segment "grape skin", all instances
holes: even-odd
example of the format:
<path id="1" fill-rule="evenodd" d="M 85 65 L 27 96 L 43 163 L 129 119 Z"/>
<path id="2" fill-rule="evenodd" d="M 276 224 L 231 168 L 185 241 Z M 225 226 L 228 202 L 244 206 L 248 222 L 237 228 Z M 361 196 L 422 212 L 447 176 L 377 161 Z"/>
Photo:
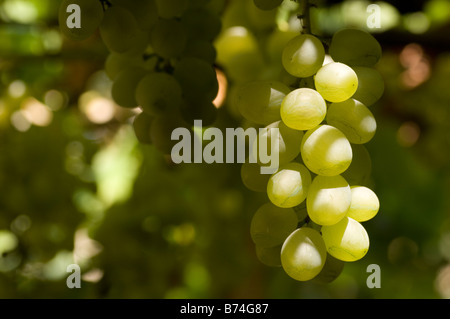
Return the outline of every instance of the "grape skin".
<path id="1" fill-rule="evenodd" d="M 330 102 L 342 102 L 352 97 L 358 89 L 358 78 L 354 70 L 345 64 L 336 62 L 332 62 L 323 66 L 317 73 L 314 78 L 316 90 L 321 94 L 324 99 Z"/>

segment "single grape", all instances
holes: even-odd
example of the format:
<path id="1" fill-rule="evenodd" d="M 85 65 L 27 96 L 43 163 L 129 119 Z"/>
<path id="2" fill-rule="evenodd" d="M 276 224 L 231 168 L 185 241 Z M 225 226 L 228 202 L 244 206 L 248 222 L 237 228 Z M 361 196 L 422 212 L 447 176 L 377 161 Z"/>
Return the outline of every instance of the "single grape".
<path id="1" fill-rule="evenodd" d="M 294 130 L 288 127 L 281 121 L 277 121 L 267 126 L 258 134 L 258 138 L 254 141 L 252 149 L 253 149 L 253 158 L 257 160 L 260 164 L 260 147 L 266 140 L 267 146 L 267 156 L 272 156 L 271 149 L 274 145 L 271 143 L 278 143 L 278 157 L 279 165 L 287 164 L 295 159 L 299 155 L 302 141 L 304 134 L 302 131 Z M 278 139 L 275 141 L 275 134 L 277 128 L 278 130 Z M 266 152 L 262 152 L 264 155 Z"/>
<path id="2" fill-rule="evenodd" d="M 339 277 L 343 270 L 345 265 L 345 262 L 334 257 L 328 253 L 327 254 L 325 264 L 322 270 L 313 280 L 314 283 L 327 284 L 328 284 L 332 282 Z"/>
<path id="3" fill-rule="evenodd" d="M 378 198 L 376 194 L 370 189 L 366 187 L 360 186 L 351 186 L 351 204 L 347 216 L 350 217 L 359 222 L 367 221 L 375 217 L 378 212 L 380 207 L 380 203 Z"/>
<path id="4" fill-rule="evenodd" d="M 358 88 L 356 92 L 352 98 L 359 101 L 368 107 L 372 105 L 378 101 L 382 97 L 385 88 L 384 81 L 380 73 L 376 69 L 368 67 L 353 67 L 353 69 L 357 75 L 358 79 Z"/>
<path id="5" fill-rule="evenodd" d="M 136 88 L 135 94 L 136 100 L 145 112 L 155 116 L 172 110 L 179 107 L 182 102 L 182 91 L 180 85 L 174 77 L 166 73 L 162 72 L 158 73 L 151 73 L 143 77 L 139 82 Z"/>
<path id="6" fill-rule="evenodd" d="M 261 168 L 260 164 L 247 162 L 242 164 L 241 169 L 241 178 L 244 185 L 250 190 L 257 192 L 267 192 L 267 184 L 271 176 L 272 175 L 266 174 L 261 174 Z"/>
<path id="7" fill-rule="evenodd" d="M 286 95 L 290 92 L 290 88 L 280 82 L 274 81 L 257 81 L 241 85 L 236 93 L 234 101 L 243 117 L 257 124 L 268 125 L 281 119 L 280 110 L 282 102 Z"/>
<path id="8" fill-rule="evenodd" d="M 289 93 L 284 99 L 281 106 L 281 117 L 284 123 L 290 128 L 298 130 L 308 130 L 316 127 L 324 120 L 327 110 L 326 102 L 318 92 L 312 89 L 306 88 L 300 88 Z"/>
<path id="9" fill-rule="evenodd" d="M 282 0 L 253 0 L 255 6 L 262 10 L 272 10 L 278 7 L 284 1 Z"/>
<path id="10" fill-rule="evenodd" d="M 140 81 L 148 72 L 148 71 L 141 67 L 129 67 L 118 74 L 113 83 L 111 90 L 111 94 L 114 101 L 119 105 L 123 107 L 129 108 L 133 108 L 138 106 L 136 99 L 135 91 L 137 86 Z"/>
<path id="11" fill-rule="evenodd" d="M 217 95 L 218 91 L 218 83 L 216 71 L 212 65 L 205 61 L 197 58 L 189 57 L 184 57 L 176 63 L 174 71 L 174 77 L 178 80 L 183 91 L 183 96 L 193 103 L 200 97 L 210 101 L 213 101 Z"/>
<path id="12" fill-rule="evenodd" d="M 155 0 L 158 11 L 159 16 L 165 19 L 167 19 L 178 18 L 182 16 L 185 11 L 188 7 L 189 3 L 189 0 Z"/>
<path id="13" fill-rule="evenodd" d="M 303 139 L 301 149 L 301 155 L 304 163 L 308 169 L 316 174 L 326 176 L 332 176 L 339 175 L 346 171 L 350 165 L 352 160 L 352 148 L 350 143 L 343 133 L 335 127 L 328 125 L 321 125 L 311 130 L 307 131 Z"/>
<path id="14" fill-rule="evenodd" d="M 327 252 L 325 244 L 319 232 L 311 228 L 306 227 L 302 227 L 291 233 L 282 246 L 281 255 L 281 261 L 284 271 L 292 278 L 299 281 L 307 281 L 312 279 L 318 275 L 322 270 L 326 261 Z"/>
<path id="15" fill-rule="evenodd" d="M 321 41 L 316 37 L 311 35 L 303 34 L 304 35 L 299 35 L 289 41 L 283 50 L 282 57 L 282 63 L 287 72 L 299 78 L 309 77 L 313 75 L 322 67 L 325 56 L 325 50 Z"/>
<path id="16" fill-rule="evenodd" d="M 329 106 L 326 120 L 328 124 L 337 128 L 345 134 L 350 143 L 359 144 L 364 144 L 370 141 L 375 136 L 377 125 L 375 118 L 370 110 L 362 103 L 354 99 L 349 99 L 345 101 L 337 103 L 333 103 Z"/>
<path id="17" fill-rule="evenodd" d="M 352 66 L 361 66 L 372 67 L 378 62 L 382 54 L 382 50 L 379 43 L 371 34 L 366 31 L 355 29 L 343 29 L 334 34 L 329 48 L 329 52 L 334 61 L 343 63 Z"/>
<path id="18" fill-rule="evenodd" d="M 351 185 L 362 185 L 366 186 L 369 184 L 371 175 L 372 167 L 372 161 L 369 153 L 364 145 L 360 144 L 352 144 L 352 152 L 353 156 L 352 161 L 349 167 L 342 175 L 347 181 Z"/>
<path id="19" fill-rule="evenodd" d="M 134 120 L 133 123 L 133 128 L 136 136 L 139 142 L 143 144 L 150 144 L 152 143 L 150 133 L 152 122 L 154 118 L 154 117 L 149 115 L 144 112 L 142 112 L 137 115 L 136 115 Z"/>
<path id="20" fill-rule="evenodd" d="M 274 204 L 280 207 L 289 208 L 294 207 L 302 203 L 306 199 L 311 183 L 311 177 L 310 173 L 306 167 L 299 163 L 293 162 L 281 166 L 276 173 L 271 176 L 267 185 L 267 191 L 270 201 Z"/>
<path id="21" fill-rule="evenodd" d="M 273 247 L 261 247 L 257 245 L 255 245 L 256 254 L 259 261 L 265 265 L 271 267 L 281 267 L 281 251 L 282 245 L 278 245 Z"/>
<path id="22" fill-rule="evenodd" d="M 369 238 L 366 230 L 359 222 L 349 217 L 344 217 L 341 221 L 336 224 L 329 226 L 322 226 L 322 236 L 328 251 L 331 255 L 340 260 L 348 262 L 356 261 L 364 257 L 368 251 L 369 247 Z"/>
<path id="23" fill-rule="evenodd" d="M 180 141 L 171 139 L 172 133 L 175 129 L 181 128 L 185 128 L 191 131 L 188 125 L 182 119 L 180 115 L 175 112 L 170 112 L 158 116 L 154 118 L 151 124 L 150 131 L 150 137 L 153 145 L 162 153 L 166 155 L 170 155 L 173 147 Z M 191 132 L 192 137 L 193 132 Z"/>
<path id="24" fill-rule="evenodd" d="M 142 32 L 139 28 L 136 20 L 132 14 L 125 8 L 118 6 L 115 6 L 108 8 L 104 14 L 104 17 L 100 26 L 100 34 L 103 41 L 106 46 L 110 51 L 118 53 L 124 53 L 140 45 L 142 41 Z"/>
<path id="25" fill-rule="evenodd" d="M 87 39 L 95 32 L 102 22 L 104 15 L 103 8 L 100 1 L 84 0 L 63 0 L 60 5 L 58 17 L 60 30 L 69 39 L 78 41 Z M 76 13 L 70 5 L 77 5 L 79 9 L 79 21 L 76 21 Z M 79 25 L 78 25 L 74 22 L 79 22 Z"/>
<path id="26" fill-rule="evenodd" d="M 321 94 L 324 99 L 330 102 L 342 102 L 352 97 L 355 93 L 358 87 L 358 78 L 354 70 L 345 64 L 336 62 L 331 62 L 320 68 L 314 78 L 316 90 Z"/>
<path id="27" fill-rule="evenodd" d="M 185 28 L 182 23 L 175 19 L 159 19 L 154 26 L 151 31 L 150 38 L 150 43 L 155 53 L 162 57 L 167 59 L 179 57 L 185 49 L 187 42 L 187 34 Z"/>
<path id="28" fill-rule="evenodd" d="M 287 237 L 297 228 L 297 217 L 293 209 L 283 208 L 278 207 L 270 203 L 266 203 L 257 210 L 252 219 L 250 228 L 251 238 L 256 245 L 262 247 L 273 247 L 282 244 Z"/>
<path id="29" fill-rule="evenodd" d="M 158 19 L 158 14 L 156 5 L 155 0 L 141 0 L 137 1 L 123 0 L 109 0 L 113 6 L 122 6 L 128 10 L 132 13 L 136 20 L 140 29 L 144 31 L 150 31 Z"/>
<path id="30" fill-rule="evenodd" d="M 345 217 L 350 207 L 352 198 L 350 186 L 342 176 L 339 175 L 335 176 L 316 176 L 312 182 L 307 195 L 307 209 L 310 219 L 315 223 L 321 225 L 332 225 L 338 223 L 341 219 Z"/>

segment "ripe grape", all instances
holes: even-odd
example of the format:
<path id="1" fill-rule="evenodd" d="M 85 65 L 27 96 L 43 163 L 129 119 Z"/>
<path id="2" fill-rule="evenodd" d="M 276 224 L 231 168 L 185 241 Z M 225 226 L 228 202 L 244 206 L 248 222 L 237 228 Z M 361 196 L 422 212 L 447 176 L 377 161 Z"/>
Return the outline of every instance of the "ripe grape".
<path id="1" fill-rule="evenodd" d="M 314 223 L 321 225 L 331 225 L 335 224 L 345 217 L 350 207 L 352 196 L 350 187 L 346 180 L 339 175 L 335 176 L 316 176 L 312 182 L 307 197 L 307 209 L 309 216 Z"/>
<path id="2" fill-rule="evenodd" d="M 336 224 L 329 226 L 322 226 L 322 236 L 328 251 L 331 255 L 340 260 L 350 262 L 359 260 L 365 256 L 369 248 L 369 238 L 366 230 L 359 222 L 349 217 L 344 217 L 341 221 Z"/>
<path id="3" fill-rule="evenodd" d="M 174 76 L 178 81 L 182 88 L 184 97 L 192 101 L 196 101 L 200 96 L 206 100 L 213 101 L 218 92 L 218 82 L 216 72 L 213 66 L 205 61 L 197 58 L 189 57 L 184 57 L 175 64 Z"/>
<path id="4" fill-rule="evenodd" d="M 100 1 L 84 0 L 65 0 L 60 3 L 58 18 L 60 30 L 64 35 L 70 39 L 79 41 L 87 39 L 95 32 L 102 22 L 104 15 L 103 8 Z M 79 28 L 77 27 L 69 28 L 71 22 L 75 22 L 69 19 L 74 12 L 67 12 L 68 8 L 72 4 L 79 5 L 80 11 Z"/>
<path id="5" fill-rule="evenodd" d="M 281 119 L 280 110 L 282 102 L 286 95 L 290 92 L 290 88 L 280 82 L 274 81 L 256 81 L 241 85 L 236 93 L 235 101 L 241 114 L 247 119 L 258 124 L 268 125 Z"/>
<path id="6" fill-rule="evenodd" d="M 282 54 L 282 63 L 287 72 L 299 78 L 309 77 L 313 75 L 322 67 L 325 56 L 325 50 L 321 41 L 317 37 L 310 35 L 304 34 L 295 37 L 288 42 L 285 47 Z"/>
<path id="7" fill-rule="evenodd" d="M 292 278 L 299 281 L 307 281 L 312 279 L 318 275 L 323 269 L 326 259 L 327 253 L 325 244 L 322 237 L 318 231 L 307 227 L 302 227 L 291 233 L 282 246 L 281 257 L 282 266 L 285 272 Z"/>
<path id="8" fill-rule="evenodd" d="M 361 144 L 352 144 L 352 153 L 353 155 L 352 162 L 349 167 L 342 175 L 347 181 L 351 185 L 366 185 L 369 183 L 372 169 L 372 163 L 370 155 L 365 146 Z"/>
<path id="9" fill-rule="evenodd" d="M 167 19 L 178 18 L 182 16 L 184 12 L 188 7 L 189 3 L 189 0 L 155 0 L 159 16 L 165 19 Z"/>
<path id="10" fill-rule="evenodd" d="M 322 96 L 326 100 L 330 102 L 342 102 L 352 97 L 355 93 L 358 87 L 358 78 L 354 70 L 345 64 L 336 62 L 331 62 L 320 68 L 315 76 L 315 83 L 316 89 Z"/>
<path id="11" fill-rule="evenodd" d="M 366 187 L 360 186 L 351 186 L 351 204 L 347 216 L 352 218 L 359 222 L 367 221 L 375 217 L 379 210 L 380 204 L 377 195 L 370 189 Z"/>
<path id="12" fill-rule="evenodd" d="M 299 163 L 293 162 L 280 166 L 277 172 L 271 176 L 267 185 L 267 191 L 270 201 L 277 206 L 287 208 L 296 206 L 302 203 L 306 199 L 311 183 L 311 177 L 310 173 L 306 167 Z"/>
<path id="13" fill-rule="evenodd" d="M 323 121 L 326 115 L 327 111 L 326 103 L 320 94 L 315 90 L 307 88 L 300 88 L 289 93 L 284 99 L 281 106 L 281 117 L 284 123 L 290 128 L 298 130 L 308 130 L 316 127 Z"/>
<path id="14" fill-rule="evenodd" d="M 289 208 L 281 208 L 276 206 L 271 203 L 266 203 L 259 208 L 254 215 L 251 222 L 250 231 L 253 242 L 258 246 L 263 247 L 273 247 L 282 244 L 287 237 L 297 228 L 297 217 L 293 209 Z"/>
<path id="15" fill-rule="evenodd" d="M 187 40 L 187 34 L 185 29 L 182 23 L 174 19 L 159 19 L 154 26 L 151 31 L 150 38 L 150 42 L 154 52 L 164 58 L 175 58 L 180 56 L 184 50 L 186 46 Z"/>
<path id="16" fill-rule="evenodd" d="M 329 106 L 326 120 L 328 124 L 337 128 L 345 134 L 350 143 L 359 144 L 364 144 L 370 141 L 375 136 L 377 125 L 375 118 L 370 110 L 362 103 L 354 99 L 350 99 L 343 102 L 333 103 Z"/>
<path id="17" fill-rule="evenodd" d="M 136 115 L 134 120 L 133 123 L 133 128 L 136 136 L 139 141 L 140 142 L 144 144 L 151 144 L 152 142 L 150 134 L 151 126 L 154 117 L 149 115 L 144 112 L 142 112 L 137 115 Z"/>
<path id="18" fill-rule="evenodd" d="M 153 145 L 162 153 L 166 155 L 171 154 L 172 148 L 180 141 L 176 140 L 172 140 L 171 137 L 173 131 L 178 128 L 185 128 L 189 129 L 188 125 L 182 119 L 180 115 L 175 112 L 165 113 L 154 118 L 152 121 L 150 129 L 150 137 Z M 191 131 L 191 136 L 193 134 Z"/>
<path id="19" fill-rule="evenodd" d="M 318 175 L 329 176 L 339 175 L 346 171 L 350 165 L 352 160 L 352 148 L 350 143 L 343 133 L 335 127 L 328 125 L 321 125 L 311 130 L 307 131 L 303 139 L 301 149 L 301 155 L 304 163 L 308 169 Z"/>
<path id="20" fill-rule="evenodd" d="M 256 255 L 259 261 L 265 265 L 271 267 L 281 267 L 281 250 L 282 246 L 281 244 L 276 246 L 270 247 L 261 247 L 257 245 L 255 245 Z"/>
<path id="21" fill-rule="evenodd" d="M 138 106 L 138 102 L 136 100 L 135 90 L 140 80 L 149 72 L 141 67 L 130 67 L 120 72 L 115 79 L 112 86 L 111 90 L 111 94 L 114 101 L 119 105 L 123 107 L 129 108 L 133 108 Z"/>
<path id="22" fill-rule="evenodd" d="M 152 115 L 157 115 L 174 109 L 180 106 L 182 102 L 182 91 L 180 85 L 174 77 L 166 73 L 158 72 L 159 73 L 154 72 L 143 77 L 139 82 L 135 92 L 137 101 L 144 111 Z"/>
<path id="23" fill-rule="evenodd" d="M 343 29 L 334 34 L 329 48 L 329 52 L 334 61 L 343 63 L 352 66 L 361 66 L 372 67 L 378 62 L 381 56 L 382 52 L 381 46 L 375 38 L 371 34 L 366 31 L 355 29 Z"/>
<path id="24" fill-rule="evenodd" d="M 384 85 L 384 81 L 380 73 L 376 69 L 367 67 L 353 67 L 353 69 L 357 75 L 358 79 L 358 88 L 356 92 L 352 98 L 356 99 L 368 107 L 374 104 L 380 99 L 384 92 L 385 87 Z"/>
<path id="25" fill-rule="evenodd" d="M 279 165 L 287 164 L 295 159 L 299 155 L 301 144 L 304 134 L 302 131 L 294 130 L 288 127 L 281 121 L 277 121 L 267 126 L 259 133 L 258 138 L 253 144 L 253 158 L 258 160 L 260 162 L 260 143 L 267 142 L 267 155 L 272 157 L 271 148 L 274 143 L 278 143 L 278 155 Z M 278 139 L 274 140 L 274 129 L 278 129 Z"/>
<path id="26" fill-rule="evenodd" d="M 142 44 L 142 32 L 139 28 L 136 20 L 132 14 L 125 8 L 118 6 L 115 6 L 108 8 L 104 14 L 104 17 L 100 26 L 100 34 L 104 43 L 110 51 L 118 53 L 123 53 Z"/>

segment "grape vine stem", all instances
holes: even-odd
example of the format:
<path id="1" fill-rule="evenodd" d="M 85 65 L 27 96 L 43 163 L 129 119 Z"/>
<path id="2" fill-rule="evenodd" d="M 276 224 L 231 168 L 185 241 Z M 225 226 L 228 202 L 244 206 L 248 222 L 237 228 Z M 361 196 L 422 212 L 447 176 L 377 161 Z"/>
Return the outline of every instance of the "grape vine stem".
<path id="1" fill-rule="evenodd" d="M 311 34 L 311 24 L 310 9 L 311 5 L 309 0 L 300 0 L 301 8 L 301 14 L 298 16 L 301 21 L 302 25 L 302 34 Z"/>

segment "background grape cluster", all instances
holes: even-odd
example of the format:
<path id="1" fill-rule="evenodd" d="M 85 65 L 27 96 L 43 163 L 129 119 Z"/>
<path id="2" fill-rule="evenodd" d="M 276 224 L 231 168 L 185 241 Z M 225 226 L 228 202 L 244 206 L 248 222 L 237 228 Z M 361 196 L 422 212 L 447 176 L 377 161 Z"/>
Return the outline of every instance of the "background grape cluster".
<path id="1" fill-rule="evenodd" d="M 137 1 L 115 0 L 96 1 L 82 0 L 66 0 L 61 3 L 60 12 L 60 23 L 62 31 L 71 39 L 81 40 L 92 35 L 98 28 L 103 42 L 110 52 L 105 64 L 105 71 L 113 82 L 111 93 L 113 100 L 122 107 L 133 109 L 138 108 L 142 111 L 137 114 L 133 122 L 136 135 L 140 142 L 147 144 L 154 144 L 156 148 L 165 154 L 169 154 L 175 142 L 171 141 L 171 132 L 176 128 L 184 127 L 191 130 L 195 120 L 201 120 L 203 125 L 210 125 L 216 119 L 217 110 L 213 102 L 218 92 L 218 82 L 215 68 L 216 50 L 212 43 L 221 30 L 221 21 L 211 0 L 149 0 Z M 67 6 L 73 3 L 80 5 L 83 24 L 81 29 L 67 27 Z"/>
<path id="2" fill-rule="evenodd" d="M 326 60 L 325 48 L 321 40 L 312 34 L 297 35 L 286 43 L 280 57 L 285 70 L 290 76 L 287 81 L 257 81 L 241 85 L 235 97 L 237 105 L 242 115 L 252 122 L 266 126 L 258 137 L 279 143 L 279 170 L 272 175 L 262 175 L 260 168 L 264 164 L 258 156 L 259 141 L 253 144 L 253 158 L 257 159 L 256 163 L 250 160 L 241 167 L 242 180 L 249 189 L 267 193 L 269 202 L 261 206 L 253 216 L 250 230 L 258 257 L 265 264 L 271 266 L 281 266 L 290 277 L 300 281 L 314 280 L 324 282 L 331 282 L 343 271 L 344 262 L 356 261 L 364 257 L 369 248 L 369 236 L 361 223 L 371 219 L 378 213 L 380 205 L 377 195 L 366 185 L 371 173 L 371 159 L 364 145 L 374 137 L 377 125 L 374 116 L 368 107 L 380 99 L 384 91 L 384 83 L 382 77 L 373 67 L 381 58 L 381 46 L 368 32 L 355 29 L 344 29 L 335 33 L 328 48 L 329 55 Z M 279 136 L 272 133 L 273 128 L 279 129 Z"/>

